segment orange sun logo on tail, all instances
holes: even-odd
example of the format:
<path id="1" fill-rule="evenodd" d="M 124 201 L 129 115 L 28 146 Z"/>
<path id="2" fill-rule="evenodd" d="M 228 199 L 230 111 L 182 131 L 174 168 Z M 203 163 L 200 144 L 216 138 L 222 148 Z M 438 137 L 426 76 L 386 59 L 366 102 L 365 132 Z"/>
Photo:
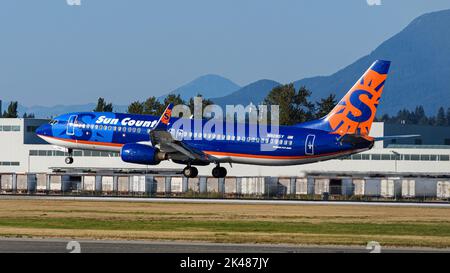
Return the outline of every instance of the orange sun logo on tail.
<path id="1" fill-rule="evenodd" d="M 384 61 L 376 61 L 366 72 L 325 118 L 328 122 L 331 128 L 331 133 L 342 135 L 347 134 L 353 134 L 368 135 L 375 116 L 378 104 L 381 97 L 385 81 L 387 77 L 387 72 L 390 62 Z"/>

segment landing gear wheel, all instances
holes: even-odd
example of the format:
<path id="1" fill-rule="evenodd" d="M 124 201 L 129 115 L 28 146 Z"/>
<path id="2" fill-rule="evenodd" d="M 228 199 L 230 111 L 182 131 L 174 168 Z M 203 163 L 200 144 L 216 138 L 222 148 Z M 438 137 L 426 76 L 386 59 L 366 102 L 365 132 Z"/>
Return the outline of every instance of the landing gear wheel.
<path id="1" fill-rule="evenodd" d="M 193 178 L 197 177 L 198 173 L 198 169 L 196 167 L 192 167 L 188 166 L 187 167 L 183 169 L 183 175 L 188 178 Z"/>
<path id="2" fill-rule="evenodd" d="M 212 173 L 213 177 L 218 178 L 222 178 L 226 177 L 227 173 L 227 171 L 224 167 L 220 167 L 218 166 L 214 168 L 213 167 Z"/>
<path id="3" fill-rule="evenodd" d="M 71 165 L 74 161 L 73 157 L 69 156 L 65 158 L 65 163 L 70 165 L 70 163 Z"/>

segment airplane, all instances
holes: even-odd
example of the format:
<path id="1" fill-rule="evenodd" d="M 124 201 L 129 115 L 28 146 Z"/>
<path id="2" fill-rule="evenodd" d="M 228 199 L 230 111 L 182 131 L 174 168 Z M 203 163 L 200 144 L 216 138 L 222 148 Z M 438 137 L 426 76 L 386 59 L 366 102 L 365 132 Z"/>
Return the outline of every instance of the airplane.
<path id="1" fill-rule="evenodd" d="M 243 125 L 236 122 L 231 123 L 221 122 L 228 133 L 211 130 L 210 134 L 201 131 L 207 120 L 201 120 L 202 127 L 190 126 L 194 129 L 176 129 L 172 126 L 178 118 L 171 117 L 173 105 L 169 104 L 161 116 L 126 114 L 120 113 L 78 112 L 61 115 L 36 129 L 36 134 L 47 142 L 67 151 L 68 155 L 64 161 L 68 164 L 73 164 L 73 150 L 95 150 L 119 152 L 123 162 L 147 165 L 156 165 L 165 160 L 169 160 L 187 166 L 182 170 L 185 177 L 192 178 L 198 176 L 198 169 L 194 166 L 216 165 L 212 170 L 212 177 L 223 178 L 227 175 L 227 170 L 219 164 L 233 164 L 231 163 L 277 166 L 298 165 L 339 158 L 369 150 L 374 146 L 375 141 L 397 138 L 417 137 L 419 135 L 405 135 L 382 137 L 369 137 L 370 128 L 373 122 L 390 66 L 390 61 L 376 60 L 339 102 L 326 116 L 316 120 L 290 126 L 277 126 L 277 134 L 257 132 L 255 136 L 249 134 L 249 124 L 244 124 L 245 131 L 239 133 L 237 127 Z M 261 149 L 263 144 L 272 149 Z M 191 119 L 187 122 L 193 125 L 195 120 Z"/>

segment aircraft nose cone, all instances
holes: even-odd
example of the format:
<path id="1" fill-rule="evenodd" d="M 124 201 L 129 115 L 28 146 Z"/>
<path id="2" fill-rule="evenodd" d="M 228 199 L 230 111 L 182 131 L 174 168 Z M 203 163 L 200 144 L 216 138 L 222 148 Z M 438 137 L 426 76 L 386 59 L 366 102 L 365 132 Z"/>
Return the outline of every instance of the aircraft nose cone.
<path id="1" fill-rule="evenodd" d="M 38 135 L 44 135 L 42 136 L 48 135 L 48 131 L 50 127 L 50 125 L 48 124 L 44 124 L 40 126 L 36 129 L 35 133 Z"/>

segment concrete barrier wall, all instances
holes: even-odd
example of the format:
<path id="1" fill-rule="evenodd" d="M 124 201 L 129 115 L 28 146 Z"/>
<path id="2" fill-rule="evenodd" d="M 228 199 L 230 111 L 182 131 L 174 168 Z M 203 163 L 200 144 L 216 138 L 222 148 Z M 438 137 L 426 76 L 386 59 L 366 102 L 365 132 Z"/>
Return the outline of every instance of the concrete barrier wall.
<path id="1" fill-rule="evenodd" d="M 36 174 L 37 182 L 37 191 L 47 191 L 47 175 L 45 174 Z"/>
<path id="2" fill-rule="evenodd" d="M 308 179 L 306 178 L 296 178 L 296 190 L 295 194 L 300 195 L 307 195 L 308 193 Z"/>
<path id="3" fill-rule="evenodd" d="M 330 179 L 319 178 L 315 178 L 317 179 L 314 179 L 314 192 L 315 194 L 320 195 L 324 193 L 329 193 L 330 191 L 329 185 Z"/>
<path id="4" fill-rule="evenodd" d="M 13 175 L 11 174 L 4 174 L 0 176 L 1 180 L 1 189 L 4 191 L 12 191 L 13 189 Z"/>
<path id="5" fill-rule="evenodd" d="M 446 199 L 450 198 L 450 181 L 440 180 L 438 181 L 437 182 L 437 197 L 440 198 Z"/>
<path id="6" fill-rule="evenodd" d="M 120 193 L 124 193 L 129 192 L 129 180 L 130 178 L 126 176 L 119 176 L 118 179 L 118 192 Z"/>
<path id="7" fill-rule="evenodd" d="M 157 176 L 159 177 L 154 177 L 155 180 L 157 184 L 157 193 L 165 193 L 166 191 L 166 181 L 165 177 Z"/>
<path id="8" fill-rule="evenodd" d="M 181 177 L 172 177 L 171 180 L 171 192 L 174 193 L 182 193 L 183 187 L 183 178 Z"/>
<path id="9" fill-rule="evenodd" d="M 50 175 L 49 178 L 50 183 L 49 188 L 50 191 L 61 191 L 62 189 L 62 179 L 61 175 Z"/>
<path id="10" fill-rule="evenodd" d="M 406 198 L 410 198 L 415 197 L 415 180 L 413 179 L 402 179 L 401 182 L 402 193 L 402 197 Z"/>
<path id="11" fill-rule="evenodd" d="M 293 187 L 292 187 L 291 183 L 291 179 L 289 178 L 279 178 L 278 181 L 278 189 L 277 194 L 280 195 L 285 195 L 292 194 Z"/>
<path id="12" fill-rule="evenodd" d="M 91 192 L 95 191 L 95 187 L 96 177 L 94 176 L 90 176 L 91 175 L 87 176 L 83 176 L 83 191 L 86 191 Z"/>
<path id="13" fill-rule="evenodd" d="M 353 179 L 352 182 L 354 190 L 353 193 L 356 196 L 363 196 L 365 192 L 365 180 L 363 179 Z"/>
<path id="14" fill-rule="evenodd" d="M 130 186 L 129 191 L 135 193 L 145 193 L 146 189 L 146 179 L 145 175 L 135 175 L 131 177 L 130 182 Z"/>
<path id="15" fill-rule="evenodd" d="M 76 175 L 58 174 L 0 174 L 0 189 L 4 193 L 62 192 L 92 192 L 109 194 L 113 193 L 126 194 L 181 194 L 186 192 L 203 193 L 207 194 L 214 193 L 233 195 L 285 196 L 290 195 L 321 195 L 327 193 L 332 195 L 377 197 L 386 198 L 429 198 L 450 199 L 450 178 L 409 178 L 391 177 L 339 178 L 309 177 L 228 177 L 224 179 L 219 179 L 211 177 L 185 178 L 180 176 L 130 175 L 110 175 L 80 174 Z"/>
<path id="16" fill-rule="evenodd" d="M 243 194 L 253 195 L 256 194 L 263 194 L 265 193 L 265 189 L 264 178 L 262 177 L 242 177 L 241 180 L 241 189 L 240 193 Z"/>
<path id="17" fill-rule="evenodd" d="M 198 193 L 199 191 L 199 178 L 189 178 L 188 181 L 188 191 L 190 191 Z"/>
<path id="18" fill-rule="evenodd" d="M 217 178 L 212 177 L 208 177 L 207 180 L 207 191 L 213 193 L 218 193 L 219 191 L 219 179 Z"/>
<path id="19" fill-rule="evenodd" d="M 228 177 L 224 179 L 224 193 L 227 194 L 237 194 L 237 179 L 234 177 Z"/>
<path id="20" fill-rule="evenodd" d="M 380 196 L 390 198 L 395 197 L 400 197 L 401 195 L 401 181 L 398 179 L 390 178 L 388 179 L 381 179 L 381 189 Z"/>
<path id="21" fill-rule="evenodd" d="M 113 184 L 113 180 L 114 180 L 113 176 L 103 176 L 102 179 L 102 191 L 105 192 L 113 192 L 114 189 Z"/>
<path id="22" fill-rule="evenodd" d="M 28 187 L 27 183 L 28 179 L 27 175 L 25 174 L 17 174 L 16 176 L 17 184 L 17 188 L 15 188 L 19 191 L 27 191 Z"/>

